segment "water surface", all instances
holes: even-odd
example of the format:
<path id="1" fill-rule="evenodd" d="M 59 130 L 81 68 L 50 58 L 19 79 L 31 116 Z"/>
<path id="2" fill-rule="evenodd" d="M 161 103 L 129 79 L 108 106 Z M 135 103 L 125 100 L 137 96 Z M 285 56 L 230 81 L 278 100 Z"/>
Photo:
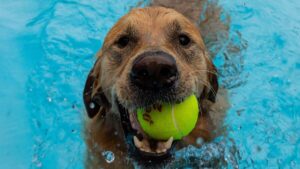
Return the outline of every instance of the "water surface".
<path id="1" fill-rule="evenodd" d="M 6 169 L 41 168 L 73 168 L 83 168 L 83 163 L 85 147 L 81 134 L 82 118 L 84 111 L 81 95 L 86 76 L 94 61 L 94 55 L 101 46 L 106 33 L 116 21 L 133 7 L 141 4 L 137 1 L 94 1 L 90 0 L 56 1 L 45 1 L 41 2 L 36 0 L 20 1 L 13 1 L 3 0 L 0 6 L 0 82 L 0 108 L 0 168 Z M 177 160 L 169 166 L 180 165 L 187 167 L 194 164 L 201 165 L 220 165 L 219 160 L 224 168 L 300 168 L 300 93 L 299 89 L 300 83 L 300 50 L 299 46 L 300 36 L 300 1 L 294 0 L 287 1 L 281 0 L 276 1 L 242 0 L 233 1 L 223 0 L 218 3 L 223 9 L 223 15 L 230 15 L 229 41 L 244 50 L 236 53 L 225 42 L 222 49 L 216 53 L 214 60 L 221 75 L 220 83 L 228 89 L 231 107 L 228 111 L 224 124 L 228 130 L 228 136 L 220 136 L 211 143 L 205 145 L 200 149 L 189 147 L 176 153 Z"/>

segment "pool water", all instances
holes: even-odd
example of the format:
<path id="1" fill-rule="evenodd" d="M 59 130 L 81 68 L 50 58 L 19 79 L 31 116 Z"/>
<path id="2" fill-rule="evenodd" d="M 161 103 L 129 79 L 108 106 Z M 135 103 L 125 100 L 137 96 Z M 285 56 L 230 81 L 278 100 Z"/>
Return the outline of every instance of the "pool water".
<path id="1" fill-rule="evenodd" d="M 35 0 L 19 1 L 2 0 L 0 7 L 0 108 L 0 169 L 46 168 L 53 169 L 84 168 L 83 164 L 85 149 L 81 131 L 84 108 L 82 100 L 82 91 L 86 77 L 95 60 L 94 55 L 101 46 L 106 33 L 118 19 L 133 7 L 146 5 L 136 0 L 111 1 L 73 0 L 39 1 Z M 230 16 L 229 41 L 243 50 L 237 53 L 227 43 L 215 54 L 214 61 L 221 75 L 220 82 L 229 92 L 230 107 L 223 125 L 227 128 L 227 134 L 216 139 L 200 148 L 188 147 L 176 153 L 176 160 L 167 167 L 171 168 L 175 166 L 190 168 L 193 164 L 218 168 L 300 168 L 300 79 L 300 50 L 299 46 L 300 38 L 300 1 L 296 0 L 261 1 L 257 0 L 223 0 L 219 2 L 224 14 Z M 214 50 L 213 45 L 208 50 Z"/>

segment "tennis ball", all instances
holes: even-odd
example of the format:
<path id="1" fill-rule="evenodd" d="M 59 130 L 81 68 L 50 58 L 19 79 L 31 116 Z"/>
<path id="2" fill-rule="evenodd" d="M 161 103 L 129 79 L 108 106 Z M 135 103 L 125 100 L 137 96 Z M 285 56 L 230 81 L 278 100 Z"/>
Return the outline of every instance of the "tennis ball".
<path id="1" fill-rule="evenodd" d="M 154 139 L 161 140 L 166 140 L 172 137 L 176 140 L 178 140 L 187 135 L 193 130 L 196 124 L 198 117 L 199 110 L 198 103 L 197 99 L 195 95 L 191 95 L 186 98 L 181 103 L 177 104 L 171 104 L 165 103 L 160 106 L 147 111 L 143 109 L 137 109 L 137 117 L 141 127 L 148 136 Z"/>

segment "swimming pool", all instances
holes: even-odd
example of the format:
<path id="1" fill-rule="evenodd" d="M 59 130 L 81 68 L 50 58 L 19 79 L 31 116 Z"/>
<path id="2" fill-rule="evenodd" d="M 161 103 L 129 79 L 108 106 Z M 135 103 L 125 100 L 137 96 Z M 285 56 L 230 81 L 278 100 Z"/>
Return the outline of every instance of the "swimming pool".
<path id="1" fill-rule="evenodd" d="M 94 55 L 100 47 L 107 32 L 117 19 L 127 12 L 132 7 L 145 4 L 137 1 L 104 1 L 80 0 L 66 1 L 42 1 L 30 0 L 20 2 L 5 0 L 0 4 L 0 76 L 1 82 L 0 92 L 1 96 L 0 103 L 1 108 L 0 125 L 0 169 L 39 168 L 83 168 L 83 156 L 85 148 L 81 134 L 83 108 L 82 97 L 82 91 L 86 76 L 94 61 Z M 208 161 L 221 160 L 224 168 L 300 168 L 300 88 L 300 50 L 299 46 L 300 36 L 300 1 L 294 0 L 287 1 L 281 0 L 276 1 L 242 0 L 234 1 L 224 0 L 219 2 L 224 12 L 231 17 L 230 26 L 230 39 L 238 46 L 242 46 L 243 50 L 236 55 L 226 47 L 217 52 L 214 61 L 221 74 L 221 84 L 228 89 L 231 105 L 224 123 L 228 131 L 228 137 L 221 136 L 209 144 L 204 145 L 200 150 L 190 147 L 176 153 L 176 156 L 186 157 L 186 160 L 176 162 L 169 166 L 181 164 L 188 167 L 188 163 L 196 163 L 200 165 Z M 199 158 L 188 158 L 193 155 Z"/>

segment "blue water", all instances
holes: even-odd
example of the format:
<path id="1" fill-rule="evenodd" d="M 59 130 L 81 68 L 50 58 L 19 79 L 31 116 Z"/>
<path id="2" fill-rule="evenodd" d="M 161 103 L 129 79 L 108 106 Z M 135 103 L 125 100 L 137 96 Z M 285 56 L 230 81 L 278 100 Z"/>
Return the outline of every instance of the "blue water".
<path id="1" fill-rule="evenodd" d="M 84 109 L 81 95 L 86 76 L 94 61 L 94 55 L 101 46 L 107 32 L 118 18 L 137 5 L 144 5 L 135 0 L 111 1 L 107 0 L 95 1 L 91 0 L 39 1 L 35 0 L 19 1 L 2 0 L 0 6 L 0 108 L 0 169 L 46 168 L 53 169 L 83 168 L 83 164 L 85 148 L 81 131 Z M 227 128 L 227 135 L 219 137 L 211 143 L 205 145 L 200 149 L 189 147 L 176 153 L 177 158 L 184 158 L 183 162 L 173 165 L 196 163 L 200 165 L 219 158 L 224 168 L 300 168 L 300 79 L 300 50 L 299 46 L 300 38 L 300 1 L 296 0 L 261 1 L 257 0 L 223 0 L 218 3 L 223 9 L 223 13 L 230 16 L 230 41 L 242 48 L 241 52 L 235 53 L 228 47 L 228 43 L 224 43 L 222 49 L 217 52 L 214 61 L 221 74 L 220 83 L 228 89 L 231 107 L 228 111 L 224 124 Z M 188 158 L 195 155 L 196 159 Z"/>

